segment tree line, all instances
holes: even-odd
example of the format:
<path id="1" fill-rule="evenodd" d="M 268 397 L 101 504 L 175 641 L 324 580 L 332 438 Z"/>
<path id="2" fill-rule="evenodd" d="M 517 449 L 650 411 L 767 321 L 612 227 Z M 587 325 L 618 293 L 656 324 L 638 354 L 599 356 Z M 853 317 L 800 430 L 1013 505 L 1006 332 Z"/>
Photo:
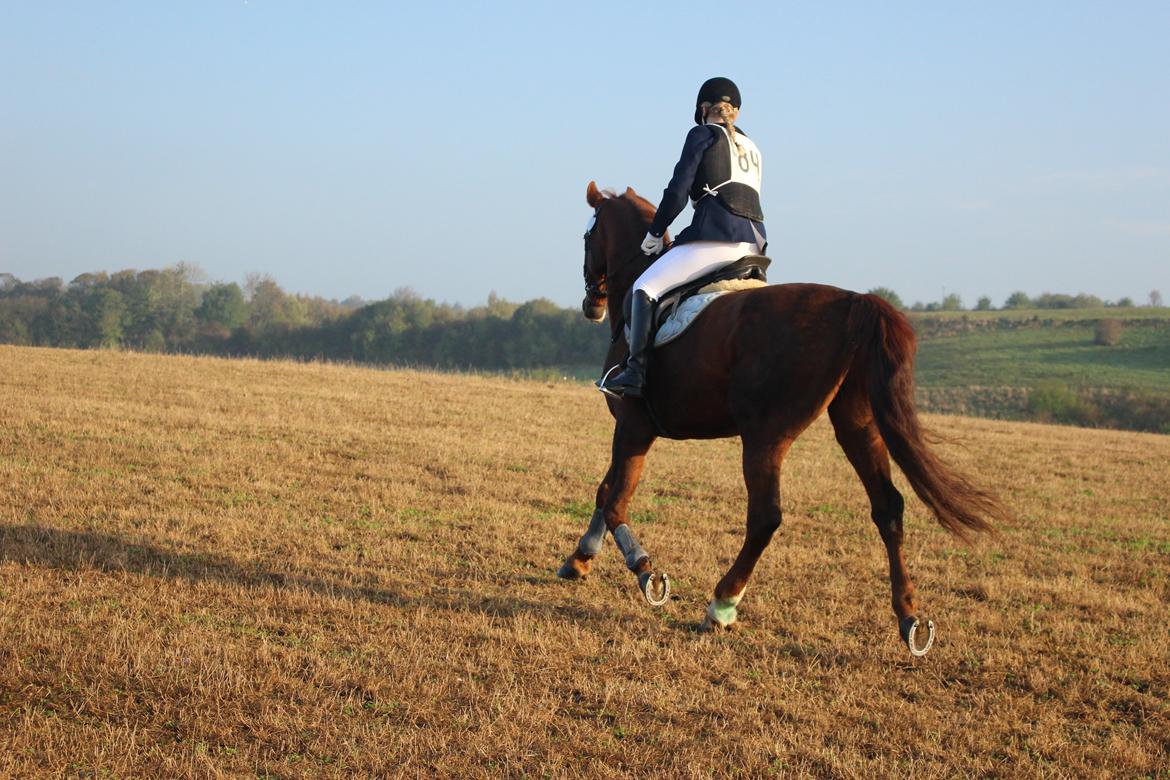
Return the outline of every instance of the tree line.
<path id="1" fill-rule="evenodd" d="M 251 275 L 244 284 L 202 281 L 197 268 L 181 265 L 157 270 L 86 273 L 65 284 L 59 277 L 23 282 L 9 274 L 0 274 L 0 343 L 75 348 L 126 348 L 145 351 L 352 361 L 368 363 L 487 370 L 525 369 L 563 365 L 600 365 L 607 345 L 605 330 L 584 320 L 579 311 L 564 309 L 543 298 L 517 305 L 490 294 L 486 305 L 468 308 L 425 299 L 405 288 L 383 300 L 370 302 L 355 297 L 342 301 L 286 293 L 271 277 Z"/>
<path id="2" fill-rule="evenodd" d="M 490 294 L 486 305 L 469 308 L 425 299 L 405 288 L 385 299 L 371 302 L 354 297 L 341 301 L 286 293 L 270 276 L 250 275 L 244 284 L 205 281 L 197 268 L 182 264 L 157 270 L 84 273 L 66 284 L 57 277 L 24 282 L 9 274 L 0 274 L 0 343 L 79 348 L 123 348 L 160 352 L 185 352 L 220 355 L 345 360 L 367 363 L 486 370 L 536 369 L 557 366 L 597 366 L 607 346 L 604 329 L 585 321 L 577 310 L 564 309 L 543 298 L 517 305 Z M 1128 297 L 1113 303 L 1092 295 L 1043 294 L 1033 297 L 1018 291 L 1007 298 L 1002 309 L 1132 307 Z M 965 311 L 960 296 L 951 294 L 939 302 L 906 307 L 895 291 L 881 286 L 869 291 L 911 311 Z M 984 295 L 973 309 L 992 310 L 990 299 Z M 1163 304 L 1157 290 L 1149 293 L 1149 305 Z"/>
<path id="3" fill-rule="evenodd" d="M 1115 301 L 1103 299 L 1095 295 L 1081 293 L 1074 295 L 1044 292 L 1036 296 L 1029 296 L 1025 291 L 1016 291 L 1007 297 L 999 310 L 1106 308 L 1133 308 L 1136 304 L 1131 297 L 1123 297 Z M 897 308 L 917 312 L 958 311 L 992 311 L 996 309 L 989 296 L 980 296 L 973 307 L 965 306 L 961 296 L 955 293 L 947 294 L 938 302 L 925 302 L 917 301 L 907 307 L 895 291 L 887 287 L 877 287 L 867 291 L 886 300 Z M 1150 290 L 1146 304 L 1154 308 L 1163 306 L 1163 298 L 1159 290 Z"/>

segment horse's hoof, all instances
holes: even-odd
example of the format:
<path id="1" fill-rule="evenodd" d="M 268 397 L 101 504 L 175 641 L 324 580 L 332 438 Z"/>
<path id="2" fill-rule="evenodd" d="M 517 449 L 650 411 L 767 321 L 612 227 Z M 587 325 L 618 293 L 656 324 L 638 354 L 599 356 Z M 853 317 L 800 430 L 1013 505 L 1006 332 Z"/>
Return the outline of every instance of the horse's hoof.
<path id="1" fill-rule="evenodd" d="M 660 607 L 667 603 L 670 597 L 670 582 L 667 574 L 649 571 L 639 575 L 639 586 L 648 604 L 653 607 Z"/>
<path id="2" fill-rule="evenodd" d="M 926 621 L 927 636 L 925 642 L 919 646 L 917 639 L 917 632 L 920 625 L 919 618 L 912 616 L 908 616 L 900 620 L 899 627 L 901 637 L 906 644 L 911 655 L 915 657 L 922 657 L 926 655 L 933 645 L 935 634 L 933 621 Z"/>
<path id="3" fill-rule="evenodd" d="M 703 617 L 703 624 L 697 629 L 703 631 L 723 631 L 735 626 L 735 622 L 738 618 L 739 599 L 743 599 L 743 593 L 732 596 L 725 596 L 721 599 L 712 599 L 707 608 L 707 615 Z"/>
<path id="4" fill-rule="evenodd" d="M 557 577 L 571 581 L 582 580 L 588 575 L 590 566 L 588 561 L 578 561 L 573 557 L 568 557 L 557 572 Z"/>
<path id="5" fill-rule="evenodd" d="M 704 619 L 698 628 L 698 632 L 704 634 L 717 634 L 731 631 L 733 624 L 723 624 L 714 619 L 708 614 Z"/>

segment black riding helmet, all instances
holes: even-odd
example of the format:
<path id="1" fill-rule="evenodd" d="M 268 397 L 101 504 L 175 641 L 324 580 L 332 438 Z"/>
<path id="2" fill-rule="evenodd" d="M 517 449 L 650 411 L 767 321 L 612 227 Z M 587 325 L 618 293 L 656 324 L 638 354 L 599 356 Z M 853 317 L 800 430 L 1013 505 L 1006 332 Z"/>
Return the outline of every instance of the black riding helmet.
<path id="1" fill-rule="evenodd" d="M 734 82 L 724 77 L 714 77 L 704 82 L 699 91 L 696 101 L 696 106 L 694 118 L 696 124 L 702 124 L 702 103 L 707 102 L 714 104 L 720 102 L 726 102 L 738 109 L 741 105 L 740 92 Z"/>

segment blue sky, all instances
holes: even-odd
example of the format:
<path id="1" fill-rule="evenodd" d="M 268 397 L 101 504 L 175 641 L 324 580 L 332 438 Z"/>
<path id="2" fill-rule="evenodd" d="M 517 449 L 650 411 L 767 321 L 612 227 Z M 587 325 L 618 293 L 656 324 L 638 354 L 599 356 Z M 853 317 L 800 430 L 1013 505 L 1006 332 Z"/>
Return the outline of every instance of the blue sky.
<path id="1" fill-rule="evenodd" d="M 688 129 L 697 85 L 713 74 L 736 79 L 745 100 L 740 122 L 765 152 L 764 206 L 771 241 L 772 281 L 817 281 L 855 289 L 889 286 L 909 303 L 959 292 L 969 304 L 985 293 L 997 303 L 1016 289 L 1144 298 L 1154 288 L 1170 293 L 1170 3 L 625 3 L 551 4 L 204 2 L 0 2 L 0 269 L 24 279 L 194 262 L 212 279 L 241 282 L 247 272 L 269 273 L 288 290 L 338 297 L 382 298 L 404 285 L 435 299 L 475 305 L 493 291 L 515 301 L 544 296 L 566 306 L 579 303 L 585 184 L 634 188 L 657 202 Z"/>

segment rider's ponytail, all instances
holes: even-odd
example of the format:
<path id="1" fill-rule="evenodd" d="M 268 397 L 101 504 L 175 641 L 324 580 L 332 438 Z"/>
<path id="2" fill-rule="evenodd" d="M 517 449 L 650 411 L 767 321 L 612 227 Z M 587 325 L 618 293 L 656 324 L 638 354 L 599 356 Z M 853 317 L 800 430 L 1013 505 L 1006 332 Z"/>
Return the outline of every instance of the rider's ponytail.
<path id="1" fill-rule="evenodd" d="M 736 133 L 734 122 L 738 115 L 738 109 L 727 102 L 721 101 L 710 106 L 708 112 L 717 116 L 726 129 L 728 136 L 738 152 L 742 153 L 742 148 L 736 137 Z"/>

